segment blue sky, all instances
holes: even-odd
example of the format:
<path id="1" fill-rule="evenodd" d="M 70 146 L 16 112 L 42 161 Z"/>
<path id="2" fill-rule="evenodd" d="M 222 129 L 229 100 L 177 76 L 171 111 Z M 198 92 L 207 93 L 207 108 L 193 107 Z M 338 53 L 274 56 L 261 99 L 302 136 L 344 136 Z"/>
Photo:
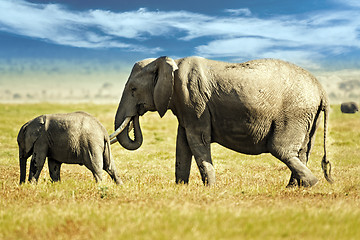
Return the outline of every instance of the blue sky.
<path id="1" fill-rule="evenodd" d="M 165 55 L 175 58 L 196 55 L 219 60 L 238 62 L 259 58 L 278 58 L 293 62 L 310 69 L 340 69 L 360 67 L 360 1 L 356 0 L 248 0 L 198 1 L 194 0 L 168 1 L 133 0 L 129 1 L 103 0 L 0 0 L 0 60 L 30 59 L 120 61 L 132 63 L 140 59 Z"/>

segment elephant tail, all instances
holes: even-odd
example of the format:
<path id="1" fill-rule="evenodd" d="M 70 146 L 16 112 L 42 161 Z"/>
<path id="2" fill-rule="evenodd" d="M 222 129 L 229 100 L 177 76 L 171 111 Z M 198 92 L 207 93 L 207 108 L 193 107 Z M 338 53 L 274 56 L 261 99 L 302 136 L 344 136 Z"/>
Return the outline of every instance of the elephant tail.
<path id="1" fill-rule="evenodd" d="M 103 154 L 104 168 L 105 169 L 109 168 L 112 162 L 111 159 L 110 144 L 109 139 L 105 138 L 104 141 L 104 150 Z"/>
<path id="2" fill-rule="evenodd" d="M 104 145 L 103 160 L 104 164 L 103 167 L 104 169 L 110 176 L 115 182 L 117 184 L 122 184 L 122 182 L 118 175 L 117 176 L 116 170 L 113 159 L 111 153 L 110 145 L 110 141 L 109 138 L 106 137 L 104 141 Z"/>
<path id="3" fill-rule="evenodd" d="M 326 155 L 327 151 L 326 147 L 327 133 L 328 124 L 329 116 L 329 111 L 330 109 L 327 98 L 326 99 L 322 101 L 322 111 L 324 111 L 324 155 L 321 162 L 321 166 L 324 173 L 324 176 L 326 180 L 330 183 L 332 183 L 334 182 L 331 176 L 331 164 Z"/>

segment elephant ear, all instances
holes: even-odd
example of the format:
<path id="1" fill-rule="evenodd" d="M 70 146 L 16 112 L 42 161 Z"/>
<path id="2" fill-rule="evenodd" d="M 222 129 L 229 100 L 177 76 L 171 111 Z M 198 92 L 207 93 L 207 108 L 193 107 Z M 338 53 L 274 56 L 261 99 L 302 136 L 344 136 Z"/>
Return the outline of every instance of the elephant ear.
<path id="1" fill-rule="evenodd" d="M 156 60 L 155 58 L 147 58 L 149 59 L 145 59 L 134 64 L 133 68 L 131 72 L 130 76 L 139 72 L 145 67 L 151 63 L 152 62 Z"/>
<path id="2" fill-rule="evenodd" d="M 163 117 L 167 110 L 169 106 L 170 101 L 173 94 L 174 78 L 174 72 L 179 68 L 173 59 L 166 57 L 161 57 L 156 60 L 156 71 L 155 75 L 154 100 L 155 106 L 160 116 Z"/>
<path id="3" fill-rule="evenodd" d="M 29 126 L 30 121 L 26 123 L 21 127 L 21 128 L 19 132 L 17 137 L 17 141 L 19 146 L 19 157 L 21 157 L 25 156 L 25 135 L 27 130 L 28 124 Z"/>
<path id="4" fill-rule="evenodd" d="M 26 124 L 24 125 L 24 129 L 22 129 L 24 133 L 25 141 L 25 148 L 28 153 L 33 146 L 33 145 L 37 140 L 43 133 L 45 129 L 45 123 L 46 119 L 45 115 L 42 115 L 32 120 Z"/>

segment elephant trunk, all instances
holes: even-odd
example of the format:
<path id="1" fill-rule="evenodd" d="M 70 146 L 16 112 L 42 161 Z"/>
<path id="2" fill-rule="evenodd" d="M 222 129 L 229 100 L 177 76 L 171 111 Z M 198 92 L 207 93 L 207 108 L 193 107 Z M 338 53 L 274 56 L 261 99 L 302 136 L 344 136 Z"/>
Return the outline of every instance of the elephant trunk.
<path id="1" fill-rule="evenodd" d="M 142 133 L 139 122 L 139 115 L 136 115 L 132 117 L 131 118 L 126 125 L 123 131 L 120 132 L 116 137 L 121 146 L 128 150 L 135 150 L 139 148 L 142 145 L 143 139 Z M 127 118 L 123 121 L 119 121 L 118 119 L 123 119 L 125 118 L 120 118 L 116 117 L 115 122 L 115 128 L 116 130 L 122 127 L 119 126 L 126 124 Z M 132 122 L 134 134 L 134 139 L 131 139 L 129 135 L 129 131 L 131 131 L 131 127 L 130 126 Z M 113 140 L 112 143 L 114 142 Z"/>
<path id="2" fill-rule="evenodd" d="M 114 127 L 116 128 L 115 132 L 110 135 L 109 134 L 110 144 L 116 143 L 114 142 L 117 142 L 117 138 L 116 137 L 128 126 L 131 121 L 131 117 L 127 117 L 118 128 Z M 132 124 L 131 125 L 130 129 L 132 129 Z"/>

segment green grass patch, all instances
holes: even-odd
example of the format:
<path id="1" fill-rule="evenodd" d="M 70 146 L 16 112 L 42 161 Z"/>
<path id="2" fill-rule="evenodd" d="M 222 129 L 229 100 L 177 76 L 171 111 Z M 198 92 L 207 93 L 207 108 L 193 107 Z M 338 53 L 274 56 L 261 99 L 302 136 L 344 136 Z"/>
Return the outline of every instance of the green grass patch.
<path id="1" fill-rule="evenodd" d="M 193 161 L 189 185 L 175 185 L 174 179 L 177 120 L 170 112 L 162 119 L 155 113 L 149 113 L 140 118 L 144 136 L 144 142 L 141 148 L 135 151 L 127 151 L 116 144 L 111 147 L 117 168 L 124 182 L 123 186 L 116 186 L 104 171 L 105 180 L 101 183 L 96 184 L 89 170 L 82 166 L 63 164 L 60 183 L 51 183 L 46 164 L 43 170 L 38 184 L 26 184 L 19 186 L 19 173 L 18 152 L 16 137 L 21 126 L 27 121 L 41 114 L 60 112 L 86 111 L 96 116 L 111 133 L 117 105 L 73 104 L 0 104 L 0 239 L 180 239 L 360 239 L 360 155 L 359 151 L 360 133 L 360 115 L 345 115 L 340 113 L 339 106 L 334 106 L 331 111 L 329 133 L 328 154 L 333 166 L 333 176 L 336 182 L 332 185 L 328 184 L 322 174 L 320 163 L 323 152 L 322 137 L 322 125 L 317 133 L 315 145 L 308 166 L 320 180 L 317 185 L 309 189 L 300 188 L 290 189 L 285 188 L 291 174 L 286 166 L 269 154 L 254 156 L 243 155 L 227 149 L 216 144 L 212 144 L 212 154 L 217 176 L 217 183 L 215 187 L 203 187 L 195 162 Z"/>

